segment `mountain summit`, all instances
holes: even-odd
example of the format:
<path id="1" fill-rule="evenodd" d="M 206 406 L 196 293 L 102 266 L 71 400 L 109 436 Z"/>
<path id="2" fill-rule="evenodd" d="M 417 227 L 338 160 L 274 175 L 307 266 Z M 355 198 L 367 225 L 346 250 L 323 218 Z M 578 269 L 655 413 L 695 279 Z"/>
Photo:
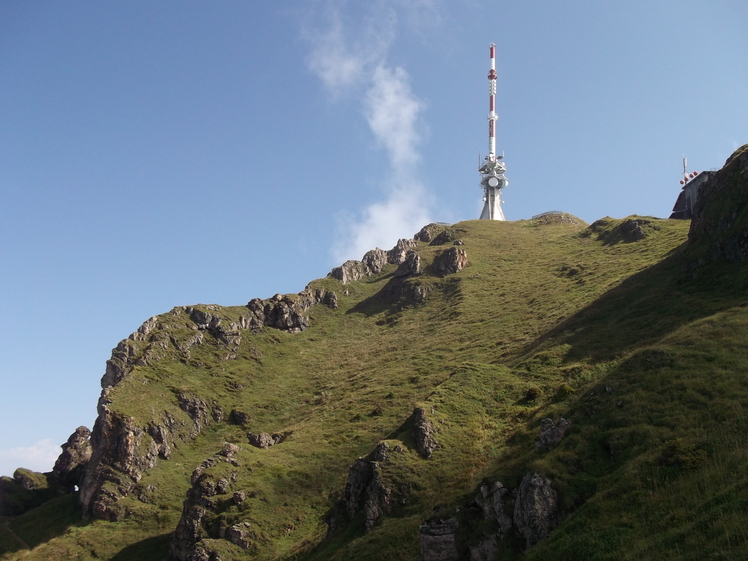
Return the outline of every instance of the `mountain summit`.
<path id="1" fill-rule="evenodd" d="M 23 469 L 0 481 L 0 559 L 173 559 L 192 561 L 247 559 L 349 560 L 668 559 L 739 558 L 748 555 L 746 426 L 748 343 L 748 144 L 735 152 L 702 188 L 699 209 L 691 222 L 648 217 L 604 218 L 589 225 L 567 213 L 514 222 L 470 221 L 449 225 L 431 224 L 389 250 L 376 249 L 312 282 L 299 294 L 251 300 L 244 306 L 192 305 L 153 317 L 116 346 L 106 366 L 95 426 L 74 431 L 52 473 L 38 474 Z"/>

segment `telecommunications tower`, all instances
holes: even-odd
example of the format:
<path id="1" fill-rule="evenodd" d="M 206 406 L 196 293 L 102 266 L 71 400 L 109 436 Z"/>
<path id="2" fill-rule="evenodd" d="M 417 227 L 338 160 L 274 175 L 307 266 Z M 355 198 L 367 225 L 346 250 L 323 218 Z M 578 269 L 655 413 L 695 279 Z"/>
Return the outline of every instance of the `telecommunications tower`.
<path id="1" fill-rule="evenodd" d="M 489 132 L 489 151 L 478 171 L 481 175 L 481 186 L 484 192 L 484 205 L 479 219 L 496 220 L 505 220 L 501 205 L 500 193 L 503 188 L 507 187 L 509 182 L 505 175 L 506 167 L 503 161 L 503 154 L 497 157 L 495 137 L 497 116 L 495 109 L 496 82 L 497 78 L 495 63 L 495 44 L 489 44 L 490 63 L 490 70 L 488 75 L 489 85 L 489 112 L 488 116 Z"/>

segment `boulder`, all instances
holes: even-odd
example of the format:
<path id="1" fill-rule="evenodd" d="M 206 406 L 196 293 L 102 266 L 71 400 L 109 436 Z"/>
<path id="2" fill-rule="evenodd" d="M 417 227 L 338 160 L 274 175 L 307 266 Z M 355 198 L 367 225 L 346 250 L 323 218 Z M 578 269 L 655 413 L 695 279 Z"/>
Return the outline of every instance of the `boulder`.
<path id="1" fill-rule="evenodd" d="M 252 433 L 248 434 L 248 440 L 251 445 L 261 449 L 266 449 L 280 442 L 284 437 L 280 434 L 275 434 L 271 435 L 260 431 L 259 433 Z"/>
<path id="2" fill-rule="evenodd" d="M 536 451 L 545 450 L 550 450 L 556 447 L 560 442 L 571 425 L 569 421 L 561 418 L 555 426 L 551 418 L 546 418 L 541 421 L 540 435 L 535 440 L 534 446 Z"/>
<path id="3" fill-rule="evenodd" d="M 558 498 L 550 480 L 535 473 L 528 473 L 523 479 L 518 490 L 515 502 L 513 523 L 518 534 L 525 538 L 528 549 L 546 537 L 557 526 L 559 513 Z"/>
<path id="4" fill-rule="evenodd" d="M 460 247 L 452 246 L 436 257 L 433 263 L 433 270 L 436 275 L 443 276 L 456 273 L 465 268 L 468 264 L 466 251 Z"/>

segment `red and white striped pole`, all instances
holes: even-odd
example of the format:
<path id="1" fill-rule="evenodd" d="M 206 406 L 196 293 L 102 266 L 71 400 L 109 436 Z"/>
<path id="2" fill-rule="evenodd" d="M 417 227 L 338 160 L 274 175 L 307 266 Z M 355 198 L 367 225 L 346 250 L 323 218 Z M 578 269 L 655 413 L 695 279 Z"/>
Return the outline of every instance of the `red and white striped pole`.
<path id="1" fill-rule="evenodd" d="M 495 162 L 496 146 L 495 138 L 496 122 L 498 117 L 495 111 L 495 106 L 496 84 L 497 76 L 495 64 L 495 44 L 491 42 L 489 46 L 490 60 L 490 70 L 488 75 L 489 85 L 489 113 L 488 117 L 489 125 L 489 150 L 488 159 Z"/>

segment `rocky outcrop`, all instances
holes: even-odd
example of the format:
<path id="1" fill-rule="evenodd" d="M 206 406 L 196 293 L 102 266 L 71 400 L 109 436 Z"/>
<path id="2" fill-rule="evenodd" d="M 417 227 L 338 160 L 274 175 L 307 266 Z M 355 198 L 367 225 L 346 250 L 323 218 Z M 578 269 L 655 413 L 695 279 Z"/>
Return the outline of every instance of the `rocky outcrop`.
<path id="1" fill-rule="evenodd" d="M 405 260 L 399 265 L 394 275 L 396 277 L 407 277 L 422 274 L 420 257 L 417 252 L 410 250 L 406 252 Z"/>
<path id="2" fill-rule="evenodd" d="M 722 260 L 731 263 L 739 263 L 748 259 L 748 216 L 745 211 L 748 206 L 748 145 L 744 145 L 734 152 L 719 171 L 713 174 L 700 188 L 698 202 L 694 209 L 689 234 L 689 246 L 685 256 L 686 262 L 684 266 L 689 273 L 695 274 L 710 263 Z"/>
<path id="3" fill-rule="evenodd" d="M 26 490 L 37 490 L 47 488 L 48 484 L 48 481 L 45 475 L 43 474 L 22 468 L 17 468 L 13 474 L 13 480 L 22 488 Z"/>
<path id="4" fill-rule="evenodd" d="M 262 432 L 257 433 L 252 433 L 248 434 L 248 442 L 253 446 L 262 449 L 266 449 L 282 441 L 283 439 L 283 435 L 277 433 L 272 435 Z"/>
<path id="5" fill-rule="evenodd" d="M 445 224 L 430 223 L 422 228 L 419 232 L 414 235 L 415 240 L 427 243 L 431 242 L 438 234 L 446 228 Z"/>
<path id="6" fill-rule="evenodd" d="M 436 257 L 432 267 L 435 274 L 440 276 L 444 276 L 456 273 L 465 268 L 468 264 L 466 251 L 456 246 L 452 246 Z"/>
<path id="7" fill-rule="evenodd" d="M 381 466 L 388 461 L 389 453 L 389 448 L 386 442 L 381 442 L 374 451 L 371 460 L 359 458 L 350 468 L 343 496 L 327 514 L 325 520 L 328 526 L 328 535 L 338 529 L 344 522 L 353 520 L 358 512 L 363 512 L 365 532 L 371 532 L 377 521 L 391 510 L 393 491 L 384 478 L 381 471 Z"/>
<path id="8" fill-rule="evenodd" d="M 541 421 L 540 434 L 535 440 L 534 446 L 536 451 L 545 450 L 550 450 L 556 447 L 560 442 L 571 425 L 567 420 L 562 417 L 556 425 L 551 418 L 546 418 Z"/>
<path id="9" fill-rule="evenodd" d="M 543 539 L 558 525 L 559 511 L 558 498 L 550 480 L 535 473 L 528 473 L 523 479 L 518 490 L 515 502 L 513 523 L 517 533 L 526 540 L 526 546 L 529 548 Z"/>
<path id="10" fill-rule="evenodd" d="M 228 527 L 216 523 L 216 518 L 228 504 L 234 504 L 232 487 L 236 481 L 240 464 L 238 460 L 239 446 L 225 442 L 222 449 L 213 456 L 207 459 L 194 470 L 190 479 L 191 486 L 186 495 L 181 516 L 171 541 L 169 554 L 171 560 L 188 561 L 204 558 L 208 560 L 214 559 L 215 553 L 204 539 L 225 539 L 244 549 L 249 549 L 256 538 L 249 522 L 241 522 Z M 233 499 L 228 500 L 229 494 Z"/>
<path id="11" fill-rule="evenodd" d="M 371 274 L 380 274 L 384 268 L 388 263 L 388 254 L 383 250 L 376 248 L 376 249 L 368 251 L 363 257 L 362 261 L 368 268 Z"/>
<path id="12" fill-rule="evenodd" d="M 113 350 L 101 382 L 102 392 L 99 402 L 97 419 L 90 437 L 90 459 L 80 482 L 81 492 L 80 497 L 85 514 L 114 521 L 122 515 L 115 504 L 133 489 L 145 471 L 152 468 L 158 459 L 169 460 L 176 442 L 192 440 L 210 424 L 224 421 L 224 412 L 214 400 L 209 402 L 197 394 L 174 389 L 175 407 L 154 414 L 154 418 L 141 425 L 124 413 L 114 412 L 109 408 L 111 388 L 117 385 L 137 367 L 152 365 L 170 353 L 187 362 L 192 348 L 205 344 L 207 336 L 212 337 L 211 344 L 222 346 L 227 352 L 221 360 L 230 360 L 236 357 L 244 333 L 271 328 L 292 332 L 304 331 L 310 322 L 306 314 L 311 307 L 321 304 L 333 309 L 337 307 L 337 295 L 332 291 L 308 287 L 296 295 L 277 295 L 266 301 L 254 299 L 247 304 L 248 311 L 237 318 L 218 305 L 177 307 L 168 314 L 152 317 Z M 185 413 L 190 421 L 186 421 L 181 412 Z"/>
<path id="13" fill-rule="evenodd" d="M 76 429 L 62 446 L 62 452 L 56 461 L 52 471 L 54 479 L 59 487 L 66 492 L 72 492 L 76 486 L 80 485 L 85 467 L 91 459 L 92 449 L 89 440 L 91 432 L 88 428 L 81 426 Z"/>
<path id="14" fill-rule="evenodd" d="M 434 237 L 430 244 L 433 246 L 444 245 L 451 242 L 455 240 L 457 235 L 451 228 L 447 228 Z"/>
<path id="15" fill-rule="evenodd" d="M 438 443 L 434 437 L 434 429 L 432 424 L 427 418 L 424 408 L 415 408 L 411 417 L 413 425 L 413 436 L 418 453 L 426 459 L 430 458 Z"/>
<path id="16" fill-rule="evenodd" d="M 92 454 L 80 485 L 80 499 L 84 510 L 84 514 L 111 521 L 119 520 L 124 513 L 116 506 L 117 501 L 129 493 L 142 476 L 143 471 L 150 469 L 154 466 L 158 457 L 159 449 L 155 441 L 149 437 L 144 429 L 136 424 L 133 418 L 116 414 L 109 410 L 106 389 L 99 400 L 99 413 L 91 435 Z"/>
<path id="17" fill-rule="evenodd" d="M 371 274 L 369 267 L 364 262 L 353 260 L 348 260 L 338 267 L 333 268 L 328 275 L 330 277 L 338 280 L 343 284 L 348 284 L 359 280 Z"/>
<path id="18" fill-rule="evenodd" d="M 499 530 L 498 529 L 497 537 L 502 540 L 510 531 L 512 527 L 512 521 L 509 515 L 505 511 L 505 504 L 509 498 L 509 490 L 498 482 L 488 483 L 484 482 L 479 488 L 479 492 L 475 499 L 475 503 L 482 509 L 484 519 L 497 521 Z"/>
<path id="19" fill-rule="evenodd" d="M 458 520 L 455 517 L 444 520 L 437 518 L 430 519 L 420 526 L 419 531 L 420 531 L 421 553 L 423 561 L 457 561 L 459 557 L 457 546 L 456 537 L 459 526 Z"/>
<path id="20" fill-rule="evenodd" d="M 400 239 L 397 243 L 388 253 L 388 263 L 398 265 L 402 263 L 406 260 L 408 251 L 417 247 L 417 241 L 410 239 Z"/>

